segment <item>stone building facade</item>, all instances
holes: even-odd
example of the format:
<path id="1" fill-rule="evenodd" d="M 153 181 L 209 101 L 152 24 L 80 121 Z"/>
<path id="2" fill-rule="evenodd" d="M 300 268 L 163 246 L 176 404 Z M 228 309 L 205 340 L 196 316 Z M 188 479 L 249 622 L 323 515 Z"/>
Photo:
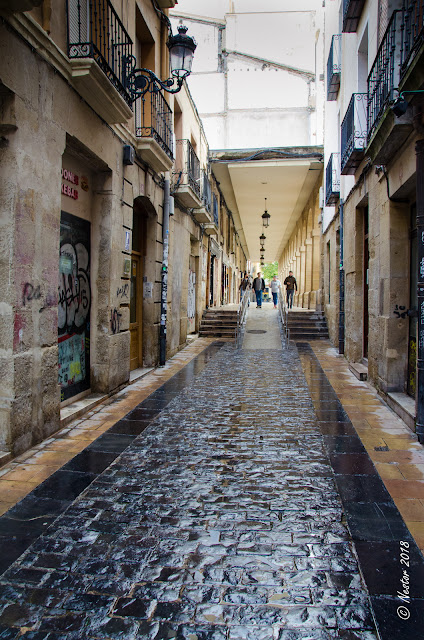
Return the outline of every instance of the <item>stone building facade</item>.
<path id="1" fill-rule="evenodd" d="M 321 223 L 320 190 L 322 179 L 322 170 L 318 172 L 318 175 L 315 185 L 311 192 L 307 203 L 297 223 L 295 228 L 278 261 L 279 273 L 279 279 L 283 283 L 285 278 L 289 275 L 289 271 L 293 271 L 298 286 L 298 290 L 294 297 L 294 305 L 307 309 L 321 309 L 321 297 L 322 285 L 320 280 L 321 266 Z"/>
<path id="2" fill-rule="evenodd" d="M 396 411 L 414 428 L 417 387 L 418 312 L 417 281 L 420 275 L 418 264 L 417 210 L 419 189 L 422 182 L 417 152 L 424 135 L 422 91 L 424 87 L 422 32 L 423 1 L 419 0 L 382 0 L 362 2 L 359 12 L 355 2 L 330 3 L 326 9 L 327 103 L 325 144 L 326 182 L 323 228 L 323 266 L 324 305 L 332 338 L 357 371 L 366 371 L 368 378 Z M 394 103 L 402 91 L 406 91 L 400 111 Z"/>
<path id="3" fill-rule="evenodd" d="M 121 3 L 103 0 L 80 3 L 72 0 L 2 2 L 0 16 L 0 159 L 2 168 L 0 197 L 1 251 L 0 286 L 1 364 L 0 449 L 18 454 L 59 429 L 61 408 L 92 393 L 109 395 L 128 383 L 131 370 L 158 364 L 160 325 L 166 323 L 166 358 L 186 344 L 187 334 L 198 330 L 202 310 L 208 305 L 208 273 L 213 237 L 220 233 L 214 216 L 207 144 L 196 109 L 185 87 L 176 99 L 160 90 L 133 101 L 128 82 L 134 55 L 135 67 L 147 67 L 163 79 L 169 78 L 167 8 L 176 3 L 167 0 Z M 177 140 L 190 140 L 200 159 L 203 183 L 193 202 L 181 196 L 183 188 L 174 181 L 179 165 Z M 164 238 L 164 214 L 170 211 L 169 231 Z M 185 129 L 179 129 L 183 117 Z"/>

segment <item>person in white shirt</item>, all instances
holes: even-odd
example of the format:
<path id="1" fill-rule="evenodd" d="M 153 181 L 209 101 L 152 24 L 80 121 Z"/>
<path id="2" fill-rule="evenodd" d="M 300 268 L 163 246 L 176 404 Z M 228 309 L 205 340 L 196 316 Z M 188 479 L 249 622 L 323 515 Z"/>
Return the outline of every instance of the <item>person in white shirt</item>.
<path id="1" fill-rule="evenodd" d="M 278 280 L 276 275 L 274 275 L 270 285 L 271 287 L 271 291 L 273 299 L 275 310 L 277 307 L 278 297 L 278 293 L 280 285 L 280 281 Z"/>

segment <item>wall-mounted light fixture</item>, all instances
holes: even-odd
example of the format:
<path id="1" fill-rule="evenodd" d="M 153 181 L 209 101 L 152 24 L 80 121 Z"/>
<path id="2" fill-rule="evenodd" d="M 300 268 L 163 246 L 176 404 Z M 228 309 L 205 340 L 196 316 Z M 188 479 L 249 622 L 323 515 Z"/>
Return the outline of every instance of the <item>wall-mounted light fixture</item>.
<path id="1" fill-rule="evenodd" d="M 186 35 L 187 27 L 182 25 L 178 26 L 178 35 L 173 36 L 170 22 L 168 25 L 170 35 L 167 44 L 169 50 L 170 58 L 171 77 L 164 81 L 160 80 L 153 71 L 145 68 L 135 68 L 136 61 L 133 55 L 126 60 L 129 71 L 126 80 L 126 86 L 131 96 L 133 101 L 143 96 L 149 91 L 153 93 L 158 92 L 162 89 L 170 93 L 176 93 L 180 91 L 184 80 L 191 72 L 193 56 L 197 45 L 195 41 L 192 37 Z"/>
<path id="2" fill-rule="evenodd" d="M 270 218 L 271 217 L 266 208 L 266 204 L 267 198 L 265 198 L 265 210 L 263 214 L 262 215 L 262 221 L 263 227 L 267 228 L 269 226 L 269 222 Z"/>

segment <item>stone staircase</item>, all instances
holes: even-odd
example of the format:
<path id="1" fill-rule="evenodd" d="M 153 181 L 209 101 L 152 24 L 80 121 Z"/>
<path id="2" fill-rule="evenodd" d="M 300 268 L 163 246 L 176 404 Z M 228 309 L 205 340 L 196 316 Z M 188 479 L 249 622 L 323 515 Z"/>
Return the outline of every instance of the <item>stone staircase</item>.
<path id="1" fill-rule="evenodd" d="M 304 310 L 300 310 L 298 311 L 291 309 L 288 314 L 288 327 L 290 331 L 290 340 L 309 340 L 324 339 L 329 337 L 326 321 L 324 316 L 321 312 Z"/>
<path id="2" fill-rule="evenodd" d="M 237 325 L 237 310 L 226 310 L 222 308 L 204 310 L 199 331 L 199 337 L 216 337 L 234 339 Z"/>

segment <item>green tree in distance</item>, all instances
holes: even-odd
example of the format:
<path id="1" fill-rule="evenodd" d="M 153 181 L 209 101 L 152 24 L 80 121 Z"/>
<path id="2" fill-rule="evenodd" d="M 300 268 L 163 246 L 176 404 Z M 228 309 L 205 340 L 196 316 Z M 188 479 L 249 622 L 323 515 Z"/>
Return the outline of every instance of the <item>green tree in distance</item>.
<path id="1" fill-rule="evenodd" d="M 265 264 L 261 269 L 262 273 L 262 277 L 266 280 L 270 280 L 272 279 L 274 275 L 278 276 L 278 262 L 276 261 L 274 262 Z"/>

